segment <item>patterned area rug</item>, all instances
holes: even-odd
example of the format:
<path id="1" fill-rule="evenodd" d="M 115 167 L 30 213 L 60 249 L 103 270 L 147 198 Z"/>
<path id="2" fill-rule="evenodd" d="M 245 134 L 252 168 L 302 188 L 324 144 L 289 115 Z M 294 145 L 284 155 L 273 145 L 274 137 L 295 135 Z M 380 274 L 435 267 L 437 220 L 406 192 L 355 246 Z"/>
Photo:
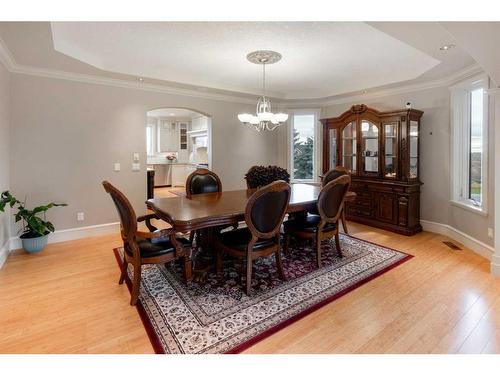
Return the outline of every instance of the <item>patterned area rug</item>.
<path id="1" fill-rule="evenodd" d="M 224 268 L 224 274 L 209 273 L 204 284 L 193 283 L 189 288 L 183 283 L 180 265 L 174 263 L 167 266 L 157 265 L 143 266 L 140 299 L 137 307 L 156 353 L 237 353 L 302 317 L 407 260 L 413 256 L 345 235 L 341 235 L 341 245 L 344 257 L 338 258 L 334 242 L 324 241 L 322 245 L 322 268 L 317 269 L 315 265 L 315 252 L 309 244 L 293 244 L 291 254 L 283 260 L 287 281 L 282 281 L 278 278 L 274 256 L 254 262 L 252 286 L 252 293 L 249 297 L 244 293 L 241 285 L 245 272 L 242 264 L 229 262 Z M 114 249 L 117 260 L 121 265 L 123 249 Z M 130 267 L 127 283 L 129 287 L 133 271 Z"/>

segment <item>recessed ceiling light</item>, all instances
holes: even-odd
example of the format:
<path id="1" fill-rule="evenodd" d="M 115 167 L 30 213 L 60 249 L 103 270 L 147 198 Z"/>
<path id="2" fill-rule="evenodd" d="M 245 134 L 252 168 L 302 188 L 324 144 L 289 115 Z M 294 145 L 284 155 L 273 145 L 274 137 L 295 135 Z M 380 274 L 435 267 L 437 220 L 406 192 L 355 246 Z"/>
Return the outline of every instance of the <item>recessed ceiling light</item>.
<path id="1" fill-rule="evenodd" d="M 445 51 L 446 51 L 455 47 L 455 45 L 453 44 L 449 44 L 445 45 L 444 44 L 441 48 L 440 46 L 440 50 Z"/>
<path id="2" fill-rule="evenodd" d="M 175 116 L 175 113 L 169 113 L 170 116 Z"/>
<path id="3" fill-rule="evenodd" d="M 144 78 L 140 77 L 138 79 L 139 82 L 144 82 Z"/>

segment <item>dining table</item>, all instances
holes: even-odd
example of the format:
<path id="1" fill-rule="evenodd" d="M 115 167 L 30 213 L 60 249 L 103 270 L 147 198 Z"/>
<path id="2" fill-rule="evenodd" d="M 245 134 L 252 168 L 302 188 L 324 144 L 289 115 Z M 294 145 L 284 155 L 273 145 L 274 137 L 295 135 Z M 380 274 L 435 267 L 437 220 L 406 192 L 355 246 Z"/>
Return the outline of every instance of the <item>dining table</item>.
<path id="1" fill-rule="evenodd" d="M 199 251 L 195 255 L 193 273 L 195 281 L 201 281 L 213 265 L 213 251 L 211 246 L 214 227 L 237 226 L 239 222 L 244 221 L 245 208 L 250 197 L 257 189 L 243 189 L 193 195 L 189 197 L 183 196 L 147 199 L 146 205 L 151 210 L 161 219 L 173 226 L 178 232 L 185 232 L 203 230 L 205 234 L 205 240 Z M 322 187 L 316 184 L 292 183 L 290 201 L 286 212 L 290 215 L 304 213 L 315 208 Z M 346 200 L 354 200 L 356 193 L 349 191 L 346 196 Z M 346 232 L 345 217 L 344 219 L 344 229 Z"/>

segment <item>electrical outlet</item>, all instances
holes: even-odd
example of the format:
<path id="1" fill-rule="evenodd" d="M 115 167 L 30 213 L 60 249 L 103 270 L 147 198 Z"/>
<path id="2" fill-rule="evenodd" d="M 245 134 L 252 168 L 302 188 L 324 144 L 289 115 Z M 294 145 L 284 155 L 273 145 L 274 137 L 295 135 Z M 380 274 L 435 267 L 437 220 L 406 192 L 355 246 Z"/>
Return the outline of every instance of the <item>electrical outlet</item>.
<path id="1" fill-rule="evenodd" d="M 116 172 L 120 171 L 121 168 L 120 163 L 114 163 L 114 171 Z"/>
<path id="2" fill-rule="evenodd" d="M 138 162 L 140 160 L 139 153 L 134 153 L 133 156 L 133 160 L 134 162 Z"/>
<path id="3" fill-rule="evenodd" d="M 77 215 L 77 221 L 84 221 L 85 219 L 84 212 L 78 212 Z"/>
<path id="4" fill-rule="evenodd" d="M 493 238 L 494 236 L 493 232 L 493 228 L 488 228 L 488 236 L 489 238 Z"/>

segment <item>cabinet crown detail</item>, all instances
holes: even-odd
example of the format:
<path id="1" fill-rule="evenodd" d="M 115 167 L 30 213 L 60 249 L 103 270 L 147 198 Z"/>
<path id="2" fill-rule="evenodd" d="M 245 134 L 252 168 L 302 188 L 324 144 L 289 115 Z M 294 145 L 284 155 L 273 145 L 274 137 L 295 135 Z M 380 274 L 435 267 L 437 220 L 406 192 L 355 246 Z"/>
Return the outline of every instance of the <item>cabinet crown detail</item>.
<path id="1" fill-rule="evenodd" d="M 415 109 L 403 109 L 383 112 L 358 103 L 338 117 L 322 119 L 323 129 L 323 173 L 340 166 L 349 169 L 353 180 L 352 189 L 358 193 L 356 201 L 346 204 L 346 214 L 349 219 L 405 234 L 412 234 L 422 230 L 419 222 L 420 208 L 419 200 L 421 183 L 419 162 L 420 148 L 420 122 L 423 112 Z"/>

